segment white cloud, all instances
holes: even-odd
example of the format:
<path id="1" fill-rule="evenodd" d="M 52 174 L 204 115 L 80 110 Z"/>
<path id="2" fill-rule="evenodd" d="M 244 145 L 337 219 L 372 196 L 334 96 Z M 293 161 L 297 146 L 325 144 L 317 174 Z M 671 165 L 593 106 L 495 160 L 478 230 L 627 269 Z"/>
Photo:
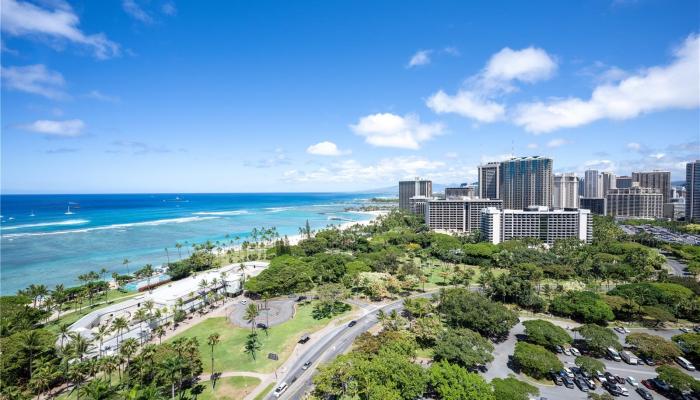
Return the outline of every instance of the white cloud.
<path id="1" fill-rule="evenodd" d="M 356 125 L 350 125 L 351 129 L 357 134 L 364 137 L 366 142 L 372 145 L 380 147 L 390 147 L 412 149 L 419 149 L 421 143 L 428 140 L 442 133 L 445 127 L 440 123 L 425 124 L 421 123 L 418 116 L 412 115 L 401 116 L 389 113 L 379 113 L 366 116 L 361 118 Z"/>
<path id="2" fill-rule="evenodd" d="M 173 16 L 177 14 L 177 9 L 174 3 L 170 2 L 167 2 L 162 5 L 161 9 L 162 13 L 169 16 Z"/>
<path id="3" fill-rule="evenodd" d="M 85 127 L 85 123 L 79 119 L 75 119 L 71 120 L 38 120 L 22 127 L 26 130 L 54 137 L 76 137 L 81 135 Z"/>
<path id="4" fill-rule="evenodd" d="M 77 28 L 80 22 L 78 17 L 67 3 L 60 1 L 51 2 L 53 9 L 44 8 L 27 2 L 12 0 L 2 0 L 2 14 L 1 19 L 2 31 L 14 36 L 47 37 L 53 39 L 65 40 L 91 48 L 97 58 L 103 59 L 119 55 L 119 45 L 111 41 L 102 33 L 89 35 Z"/>
<path id="5" fill-rule="evenodd" d="M 153 18 L 144 10 L 137 4 L 135 0 L 122 0 L 122 6 L 123 10 L 133 18 L 137 20 L 146 24 L 150 24 L 153 23 Z"/>
<path id="6" fill-rule="evenodd" d="M 547 144 L 547 147 L 551 148 L 555 148 L 560 147 L 569 143 L 570 142 L 566 140 L 561 138 L 556 138 L 558 139 L 554 139 L 550 140 Z"/>
<path id="7" fill-rule="evenodd" d="M 447 152 L 446 154 L 445 152 L 445 157 L 449 159 L 455 159 L 459 156 L 457 152 Z"/>
<path id="8" fill-rule="evenodd" d="M 39 95 L 52 99 L 62 99 L 67 97 L 66 93 L 62 90 L 66 83 L 63 77 L 59 72 L 49 70 L 45 65 L 39 64 L 34 65 L 9 67 L 0 67 L 0 73 L 5 88 L 16 90 Z"/>
<path id="9" fill-rule="evenodd" d="M 450 96 L 441 90 L 428 98 L 426 104 L 430 109 L 439 114 L 446 113 L 454 113 L 474 119 L 480 122 L 493 122 L 503 117 L 505 113 L 505 109 L 503 105 L 497 103 L 484 98 L 473 92 L 464 90 L 460 90 L 455 96 Z"/>
<path id="10" fill-rule="evenodd" d="M 341 151 L 334 142 L 327 141 L 323 141 L 316 144 L 309 146 L 306 150 L 307 153 L 315 155 L 330 156 L 338 156 L 351 153 L 348 151 Z"/>
<path id="11" fill-rule="evenodd" d="M 455 95 L 450 95 L 440 90 L 429 97 L 426 102 L 427 106 L 436 113 L 453 113 L 485 123 L 495 122 L 504 118 L 506 114 L 506 107 L 495 99 L 508 92 L 514 91 L 513 81 L 532 83 L 552 77 L 557 67 L 555 60 L 542 49 L 530 47 L 520 50 L 513 50 L 509 48 L 505 48 L 492 55 L 485 67 L 478 73 L 467 79 L 463 88 L 459 89 Z"/>
<path id="12" fill-rule="evenodd" d="M 291 180 L 299 182 L 347 182 L 351 183 L 358 182 L 378 182 L 383 183 L 416 176 L 431 171 L 438 171 L 444 169 L 446 164 L 440 161 L 432 161 L 424 158 L 411 156 L 407 157 L 398 157 L 382 159 L 374 164 L 364 165 L 355 160 L 346 160 L 310 171 L 304 171 L 296 169 L 289 170 L 284 173 L 285 180 Z"/>
<path id="13" fill-rule="evenodd" d="M 540 146 L 536 143 L 529 143 L 527 146 L 528 149 L 536 149 Z"/>
<path id="14" fill-rule="evenodd" d="M 431 50 L 420 50 L 415 53 L 411 58 L 406 68 L 410 68 L 429 64 L 431 61 L 430 56 Z"/>
<path id="15" fill-rule="evenodd" d="M 635 151 L 639 151 L 642 147 L 641 143 L 631 142 L 626 145 L 626 147 L 629 149 Z"/>
<path id="16" fill-rule="evenodd" d="M 518 80 L 523 82 L 530 83 L 550 78 L 557 69 L 557 65 L 555 61 L 547 52 L 542 49 L 531 47 L 520 50 L 513 50 L 506 47 L 491 57 L 483 72 L 483 76 L 486 81 L 492 81 L 509 82 L 513 80 Z"/>
<path id="17" fill-rule="evenodd" d="M 85 97 L 105 102 L 109 102 L 116 103 L 120 101 L 119 97 L 113 96 L 108 95 L 104 94 L 97 90 L 93 90 L 91 91 L 85 95 Z"/>
<path id="18" fill-rule="evenodd" d="M 626 78 L 615 84 L 604 84 L 596 87 L 588 101 L 579 98 L 557 99 L 547 102 L 524 103 L 519 106 L 514 117 L 514 122 L 528 131 L 538 134 L 552 131 L 563 128 L 570 128 L 585 125 L 601 119 L 625 120 L 647 113 L 673 108 L 686 109 L 696 108 L 700 103 L 700 55 L 700 38 L 694 33 L 684 41 L 683 45 L 674 51 L 674 60 L 670 65 L 652 67 Z"/>

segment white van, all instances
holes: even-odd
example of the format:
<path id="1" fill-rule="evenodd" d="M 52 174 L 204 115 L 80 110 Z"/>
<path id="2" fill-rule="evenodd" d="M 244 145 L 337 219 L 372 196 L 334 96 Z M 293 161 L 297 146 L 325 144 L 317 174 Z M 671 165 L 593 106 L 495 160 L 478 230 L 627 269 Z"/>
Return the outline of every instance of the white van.
<path id="1" fill-rule="evenodd" d="M 617 350 L 612 347 L 608 347 L 610 348 L 607 348 L 607 353 L 610 358 L 615 361 L 620 362 L 621 360 L 621 358 Z"/>
<path id="2" fill-rule="evenodd" d="M 277 398 L 279 398 L 288 388 L 288 386 L 286 382 L 283 382 L 274 390 L 273 395 Z"/>
<path id="3" fill-rule="evenodd" d="M 683 367 L 684 368 L 690 371 L 694 371 L 696 370 L 695 366 L 686 359 L 684 357 L 680 357 L 680 356 L 676 358 L 677 363 Z"/>
<path id="4" fill-rule="evenodd" d="M 627 363 L 631 365 L 637 365 L 639 362 L 638 358 L 632 353 L 629 351 L 625 350 L 625 351 L 620 352 L 620 357 Z"/>

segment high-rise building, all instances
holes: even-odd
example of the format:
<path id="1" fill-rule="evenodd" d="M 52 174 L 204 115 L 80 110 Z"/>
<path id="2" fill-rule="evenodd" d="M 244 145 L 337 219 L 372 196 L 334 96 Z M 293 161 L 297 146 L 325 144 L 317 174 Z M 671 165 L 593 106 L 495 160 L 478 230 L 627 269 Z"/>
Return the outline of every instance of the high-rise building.
<path id="1" fill-rule="evenodd" d="M 632 177 L 628 176 L 619 176 L 615 178 L 616 182 L 616 188 L 621 189 L 629 188 L 632 187 L 632 181 L 633 183 Z"/>
<path id="2" fill-rule="evenodd" d="M 669 171 L 647 171 L 643 172 L 632 172 L 632 178 L 634 182 L 638 182 L 640 187 L 647 188 L 659 189 L 663 196 L 663 203 L 667 203 L 671 197 L 671 175 Z"/>
<path id="3" fill-rule="evenodd" d="M 421 196 L 430 197 L 432 194 L 432 181 L 428 180 L 422 180 L 416 176 L 415 180 L 409 181 L 399 181 L 399 209 L 410 211 L 411 210 L 410 199 L 415 196 Z"/>
<path id="4" fill-rule="evenodd" d="M 607 201 L 607 215 L 615 217 L 644 218 L 661 218 L 663 215 L 663 196 L 659 189 L 635 186 L 624 189 L 611 189 L 606 196 Z"/>
<path id="5" fill-rule="evenodd" d="M 509 209 L 524 209 L 530 206 L 542 206 L 551 207 L 553 179 L 552 173 L 553 167 L 553 159 L 538 156 L 514 158 L 501 163 L 500 180 L 500 197 L 503 201 L 503 207 Z"/>
<path id="6" fill-rule="evenodd" d="M 606 202 L 607 204 L 607 198 L 594 198 L 580 197 L 580 203 L 579 207 L 582 209 L 587 209 L 591 211 L 591 213 L 598 215 L 606 215 L 607 211 Z"/>
<path id="7" fill-rule="evenodd" d="M 604 197 L 610 189 L 616 188 L 616 178 L 614 173 L 608 172 L 601 172 L 599 176 L 601 181 L 600 187 L 602 191 L 599 197 Z"/>
<path id="8" fill-rule="evenodd" d="M 455 232 L 471 233 L 480 228 L 481 210 L 488 207 L 492 207 L 497 209 L 501 209 L 502 201 L 497 199 L 464 198 L 458 199 L 448 199 L 445 200 L 433 199 L 427 201 L 425 216 L 426 225 L 431 229 Z"/>
<path id="9" fill-rule="evenodd" d="M 573 208 L 579 208 L 579 179 L 574 173 L 562 173 L 564 174 L 554 175 L 553 182 L 553 188 L 552 207 L 556 209 Z"/>
<path id="10" fill-rule="evenodd" d="M 589 210 L 584 209 L 574 210 L 550 210 L 542 206 L 538 207 L 530 207 L 525 210 L 500 210 L 491 207 L 483 209 L 481 213 L 481 233 L 483 238 L 495 244 L 514 239 L 529 238 L 537 238 L 550 245 L 558 240 L 573 237 L 590 244 L 592 237 L 592 220 Z"/>
<path id="11" fill-rule="evenodd" d="M 475 188 L 470 186 L 462 186 L 458 187 L 445 187 L 445 198 L 448 199 L 466 197 L 475 197 Z"/>
<path id="12" fill-rule="evenodd" d="M 584 179 L 585 179 L 583 196 L 585 197 L 592 198 L 603 197 L 602 190 L 602 182 L 599 174 L 597 170 L 586 170 L 584 173 Z"/>
<path id="13" fill-rule="evenodd" d="M 485 199 L 500 199 L 501 162 L 491 162 L 489 163 L 478 166 L 478 189 L 479 197 Z"/>
<path id="14" fill-rule="evenodd" d="M 695 222 L 700 221 L 700 160 L 695 160 L 697 161 L 686 163 L 686 188 L 685 200 L 686 204 L 685 209 L 685 217 L 686 221 L 693 221 Z"/>
<path id="15" fill-rule="evenodd" d="M 675 197 L 677 198 L 672 198 L 670 202 L 663 205 L 663 217 L 667 219 L 676 221 L 684 218 L 686 209 L 685 198 L 679 197 Z"/>

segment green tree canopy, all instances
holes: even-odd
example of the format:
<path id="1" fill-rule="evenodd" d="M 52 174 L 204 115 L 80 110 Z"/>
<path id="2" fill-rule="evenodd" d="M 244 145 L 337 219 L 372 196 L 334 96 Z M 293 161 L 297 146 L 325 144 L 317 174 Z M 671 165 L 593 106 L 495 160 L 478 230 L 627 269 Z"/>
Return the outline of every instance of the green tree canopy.
<path id="1" fill-rule="evenodd" d="M 562 362 L 551 352 L 542 346 L 525 342 L 517 342 L 515 348 L 513 359 L 517 366 L 526 374 L 535 378 L 543 378 L 551 371 L 557 371 L 563 368 Z"/>
<path id="2" fill-rule="evenodd" d="M 680 346 L 680 347 L 687 355 L 693 362 L 700 362 L 700 333 L 683 333 L 672 337 L 672 340 Z"/>
<path id="3" fill-rule="evenodd" d="M 438 395 L 440 399 L 447 400 L 497 400 L 502 398 L 494 396 L 493 389 L 482 377 L 475 373 L 471 373 L 464 368 L 454 364 L 444 361 L 440 361 L 433 364 L 428 370 L 429 384 Z"/>
<path id="4" fill-rule="evenodd" d="M 491 381 L 496 399 L 501 400 L 527 400 L 539 394 L 539 389 L 528 383 L 517 379 L 513 377 L 509 377 L 504 379 L 500 378 L 496 378 Z"/>
<path id="5" fill-rule="evenodd" d="M 445 360 L 450 362 L 467 368 L 485 364 L 493 360 L 492 354 L 494 347 L 491 342 L 484 338 L 478 333 L 466 328 L 449 328 L 439 337 L 434 348 L 434 357 L 436 361 Z"/>
<path id="6" fill-rule="evenodd" d="M 522 322 L 525 327 L 525 333 L 529 342 L 543 346 L 551 349 L 558 345 L 564 345 L 572 343 L 573 340 L 566 330 L 548 321 L 542 320 L 530 320 Z"/>
<path id="7" fill-rule="evenodd" d="M 307 291 L 313 287 L 313 277 L 314 271 L 312 267 L 302 260 L 296 257 L 284 255 L 274 258 L 270 263 L 269 267 L 264 270 L 258 275 L 247 280 L 244 287 L 250 292 L 262 294 L 268 294 L 273 296 Z"/>
<path id="8" fill-rule="evenodd" d="M 700 393 L 700 381 L 687 374 L 679 369 L 678 368 L 666 365 L 663 365 L 656 368 L 656 371 L 661 379 L 676 389 L 682 392 L 690 390 L 696 393 Z"/>
<path id="9" fill-rule="evenodd" d="M 662 337 L 646 333 L 631 333 L 626 336 L 625 341 L 628 345 L 634 346 L 636 348 L 635 353 L 640 356 L 649 357 L 659 361 L 671 361 L 676 357 L 681 355 L 680 350 L 676 344 Z"/>
<path id="10" fill-rule="evenodd" d="M 454 327 L 461 327 L 470 329 L 479 333 L 486 337 L 493 338 L 499 340 L 507 337 L 509 331 L 518 321 L 517 313 L 508 309 L 501 304 L 493 302 L 481 295 L 472 292 L 465 288 L 443 289 L 440 294 L 440 302 L 438 308 L 448 324 Z"/>
<path id="11" fill-rule="evenodd" d="M 575 364 L 581 368 L 589 373 L 593 374 L 597 371 L 601 372 L 605 370 L 605 364 L 597 359 L 587 356 L 578 356 L 575 360 Z"/>
<path id="12" fill-rule="evenodd" d="M 603 324 L 614 319 L 614 315 L 610 307 L 598 294 L 588 291 L 570 291 L 553 299 L 550 305 L 550 311 L 556 315 L 568 317 L 581 322 Z"/>
<path id="13" fill-rule="evenodd" d="M 617 335 L 610 329 L 594 324 L 586 324 L 574 329 L 579 332 L 585 341 L 588 350 L 597 355 L 603 355 L 608 347 L 612 347 L 618 350 L 622 348 L 619 342 Z"/>

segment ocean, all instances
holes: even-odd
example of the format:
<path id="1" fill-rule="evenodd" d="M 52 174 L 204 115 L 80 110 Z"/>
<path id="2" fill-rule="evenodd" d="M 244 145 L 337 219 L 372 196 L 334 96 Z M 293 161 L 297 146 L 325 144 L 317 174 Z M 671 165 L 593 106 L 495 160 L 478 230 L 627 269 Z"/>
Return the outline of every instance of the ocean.
<path id="1" fill-rule="evenodd" d="M 77 275 L 106 267 L 109 276 L 114 272 L 123 273 L 132 272 L 148 263 L 156 265 L 186 257 L 191 245 L 209 240 L 228 245 L 237 235 L 241 242 L 247 238 L 254 227 L 276 227 L 280 235 L 296 235 L 307 219 L 313 229 L 323 228 L 330 224 L 339 225 L 345 222 L 371 219 L 367 214 L 345 211 L 349 207 L 367 205 L 373 195 L 340 193 L 275 193 L 251 194 L 124 194 L 40 195 L 0 195 L 0 294 L 11 294 L 31 284 L 44 284 L 51 288 L 58 283 L 70 286 L 78 284 Z M 176 242 L 184 245 L 178 253 Z M 127 266 L 122 263 L 125 258 L 130 261 Z"/>

